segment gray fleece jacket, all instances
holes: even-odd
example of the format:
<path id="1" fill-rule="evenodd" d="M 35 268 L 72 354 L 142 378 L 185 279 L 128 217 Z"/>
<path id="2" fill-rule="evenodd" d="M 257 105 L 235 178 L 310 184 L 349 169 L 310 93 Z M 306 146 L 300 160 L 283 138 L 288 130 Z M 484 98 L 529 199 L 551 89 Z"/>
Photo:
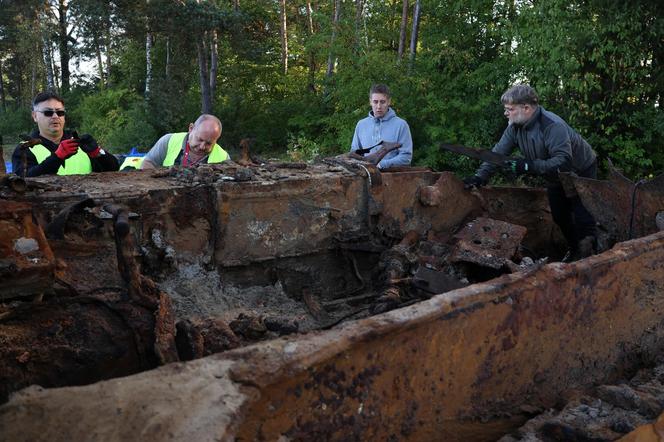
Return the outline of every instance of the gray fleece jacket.
<path id="1" fill-rule="evenodd" d="M 588 143 L 561 118 L 555 114 L 539 106 L 531 118 L 522 125 L 512 124 L 507 127 L 498 143 L 491 149 L 494 152 L 509 156 L 514 148 L 518 147 L 523 157 L 531 163 L 533 173 L 546 176 L 547 181 L 554 183 L 559 182 L 558 173 L 572 171 L 578 173 L 590 167 L 596 159 L 596 154 Z M 495 172 L 497 166 L 484 162 L 477 171 L 476 175 L 486 180 Z"/>

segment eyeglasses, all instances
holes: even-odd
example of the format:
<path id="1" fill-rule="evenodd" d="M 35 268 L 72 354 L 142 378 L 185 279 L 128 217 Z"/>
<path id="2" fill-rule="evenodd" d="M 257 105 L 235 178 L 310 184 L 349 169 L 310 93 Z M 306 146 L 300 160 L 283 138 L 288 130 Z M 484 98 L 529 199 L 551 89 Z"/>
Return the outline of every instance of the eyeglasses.
<path id="1" fill-rule="evenodd" d="M 514 104 L 516 105 L 504 106 L 504 111 L 507 113 L 513 113 L 517 108 L 517 106 L 520 106 L 525 109 L 528 105 L 526 104 Z"/>
<path id="2" fill-rule="evenodd" d="M 39 112 L 44 114 L 44 116 L 48 117 L 52 117 L 56 113 L 58 117 L 62 117 L 65 116 L 66 112 L 65 110 L 46 110 L 40 111 L 42 110 L 37 110 L 34 112 Z"/>

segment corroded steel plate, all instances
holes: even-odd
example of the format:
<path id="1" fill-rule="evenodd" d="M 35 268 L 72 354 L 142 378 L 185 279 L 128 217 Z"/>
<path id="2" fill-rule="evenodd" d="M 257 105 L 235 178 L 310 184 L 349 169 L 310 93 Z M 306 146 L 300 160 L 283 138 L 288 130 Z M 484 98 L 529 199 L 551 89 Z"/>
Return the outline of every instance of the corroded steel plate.
<path id="1" fill-rule="evenodd" d="M 496 269 L 500 269 L 516 252 L 526 233 L 526 228 L 524 227 L 488 218 L 480 217 L 467 224 L 456 236 L 458 240 L 454 251 L 450 257 L 451 262 L 469 262 Z"/>

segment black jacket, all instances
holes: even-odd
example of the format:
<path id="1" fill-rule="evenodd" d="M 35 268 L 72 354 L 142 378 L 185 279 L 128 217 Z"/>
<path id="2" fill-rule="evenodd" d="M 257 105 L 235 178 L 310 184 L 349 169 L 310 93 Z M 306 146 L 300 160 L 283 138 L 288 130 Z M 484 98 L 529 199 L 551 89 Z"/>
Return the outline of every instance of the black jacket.
<path id="1" fill-rule="evenodd" d="M 539 106 L 531 118 L 522 125 L 512 124 L 507 127 L 498 143 L 493 147 L 492 151 L 509 156 L 514 148 L 518 147 L 523 157 L 531 162 L 533 169 L 533 173 L 543 175 L 550 181 L 558 181 L 558 172 L 566 172 L 573 171 L 577 174 L 589 168 L 596 161 L 596 154 L 588 143 L 561 118 L 555 114 Z M 484 162 L 476 174 L 482 178 L 487 179 L 495 171 L 496 166 Z"/>
<path id="2" fill-rule="evenodd" d="M 39 133 L 36 129 L 31 135 L 32 138 L 40 138 L 44 147 L 51 151 L 51 155 L 39 164 L 35 156 L 29 149 L 25 149 L 26 159 L 25 171 L 23 165 L 22 150 L 20 145 L 16 147 L 12 155 L 12 171 L 18 175 L 23 176 L 25 172 L 25 177 L 32 177 L 51 174 L 57 174 L 58 170 L 64 163 L 61 159 L 54 154 L 59 145 L 39 135 Z M 119 163 L 113 154 L 102 154 L 94 158 L 90 158 L 93 172 L 116 171 L 119 169 Z M 66 139 L 72 136 L 70 132 L 64 132 L 62 139 Z"/>

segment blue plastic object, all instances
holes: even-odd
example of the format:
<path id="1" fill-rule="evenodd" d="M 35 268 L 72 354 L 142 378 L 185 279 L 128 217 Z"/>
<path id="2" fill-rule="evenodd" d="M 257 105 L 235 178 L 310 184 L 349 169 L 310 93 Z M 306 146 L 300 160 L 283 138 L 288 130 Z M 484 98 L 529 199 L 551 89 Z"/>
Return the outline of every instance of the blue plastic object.
<path id="1" fill-rule="evenodd" d="M 130 151 L 126 156 L 129 156 L 142 157 L 146 155 L 146 153 L 139 152 L 137 147 L 132 147 Z"/>
<path id="2" fill-rule="evenodd" d="M 5 161 L 6 173 L 12 173 L 12 165 L 11 161 L 7 161 L 6 163 Z"/>

